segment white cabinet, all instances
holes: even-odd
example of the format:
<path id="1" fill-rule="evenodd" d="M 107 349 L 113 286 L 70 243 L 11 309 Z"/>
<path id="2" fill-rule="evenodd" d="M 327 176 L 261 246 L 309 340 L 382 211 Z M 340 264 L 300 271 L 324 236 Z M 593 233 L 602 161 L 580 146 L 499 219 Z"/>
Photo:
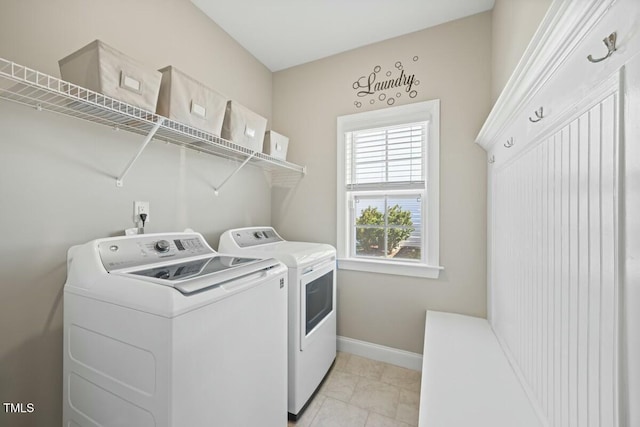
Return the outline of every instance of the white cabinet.
<path id="1" fill-rule="evenodd" d="M 639 35 L 640 3 L 636 0 L 598 1 L 555 1 L 533 41 L 486 122 L 476 141 L 488 151 L 489 165 L 488 284 L 490 322 L 541 419 L 552 426 L 640 426 L 640 410 L 632 402 L 640 402 L 640 369 L 635 366 L 640 358 L 640 280 L 636 258 L 640 260 L 640 225 L 636 215 L 640 206 L 640 134 L 637 123 L 640 99 Z M 617 38 L 616 51 L 602 62 L 592 63 L 586 57 L 598 58 L 608 54 L 603 39 L 615 32 Z"/>

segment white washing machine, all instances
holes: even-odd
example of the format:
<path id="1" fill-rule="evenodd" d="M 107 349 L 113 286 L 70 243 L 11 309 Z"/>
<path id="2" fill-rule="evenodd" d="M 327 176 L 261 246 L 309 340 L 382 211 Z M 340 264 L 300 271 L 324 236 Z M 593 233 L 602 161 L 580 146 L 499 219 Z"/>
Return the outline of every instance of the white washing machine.
<path id="1" fill-rule="evenodd" d="M 63 422 L 64 427 L 93 426 L 145 427 L 150 426 L 214 426 L 235 427 L 258 426 L 283 427 L 287 418 L 287 268 L 274 259 L 262 260 L 221 255 L 212 250 L 199 233 L 167 233 L 99 239 L 70 249 L 68 256 L 68 276 L 64 291 Z"/>
<path id="2" fill-rule="evenodd" d="M 272 227 L 250 227 L 225 231 L 220 238 L 219 251 L 242 256 L 277 258 L 289 268 L 289 322 L 288 407 L 289 417 L 295 419 L 301 414 L 328 371 L 336 357 L 336 249 L 327 244 L 285 241 Z"/>

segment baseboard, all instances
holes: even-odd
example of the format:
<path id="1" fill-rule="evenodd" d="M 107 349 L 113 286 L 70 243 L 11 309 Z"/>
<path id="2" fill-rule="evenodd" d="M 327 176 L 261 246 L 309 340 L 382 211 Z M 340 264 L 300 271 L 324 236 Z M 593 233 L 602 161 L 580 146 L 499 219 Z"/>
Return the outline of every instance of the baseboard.
<path id="1" fill-rule="evenodd" d="M 410 352 L 346 337 L 337 336 L 337 350 L 352 354 L 410 369 L 420 371 L 422 370 L 422 355 Z"/>

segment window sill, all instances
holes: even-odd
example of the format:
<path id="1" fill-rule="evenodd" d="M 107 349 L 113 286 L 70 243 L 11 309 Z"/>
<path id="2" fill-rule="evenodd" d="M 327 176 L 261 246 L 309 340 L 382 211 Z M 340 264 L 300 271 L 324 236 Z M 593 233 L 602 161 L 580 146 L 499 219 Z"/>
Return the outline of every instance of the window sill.
<path id="1" fill-rule="evenodd" d="M 440 271 L 444 270 L 444 267 L 402 262 L 393 262 L 373 260 L 368 260 L 348 258 L 342 258 L 338 260 L 338 269 L 370 272 L 384 274 L 407 276 L 436 279 L 439 277 Z"/>

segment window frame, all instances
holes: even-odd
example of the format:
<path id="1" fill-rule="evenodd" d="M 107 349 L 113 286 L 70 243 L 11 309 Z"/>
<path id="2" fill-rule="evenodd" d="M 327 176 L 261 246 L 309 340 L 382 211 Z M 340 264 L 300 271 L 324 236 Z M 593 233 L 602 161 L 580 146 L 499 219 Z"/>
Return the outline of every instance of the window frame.
<path id="1" fill-rule="evenodd" d="M 338 268 L 342 269 L 427 278 L 438 278 L 442 268 L 439 264 L 439 189 L 440 99 L 421 102 L 342 116 L 337 117 L 337 244 Z M 355 216 L 352 212 L 350 194 L 389 194 L 389 190 L 357 191 L 347 191 L 346 141 L 345 134 L 349 132 L 407 124 L 426 121 L 426 146 L 423 156 L 423 166 L 426 170 L 424 190 L 406 189 L 407 193 L 422 193 L 422 246 L 421 250 L 422 258 L 420 262 L 412 261 L 400 261 L 351 256 L 351 249 L 355 244 Z M 398 194 L 406 190 L 394 190 Z"/>

